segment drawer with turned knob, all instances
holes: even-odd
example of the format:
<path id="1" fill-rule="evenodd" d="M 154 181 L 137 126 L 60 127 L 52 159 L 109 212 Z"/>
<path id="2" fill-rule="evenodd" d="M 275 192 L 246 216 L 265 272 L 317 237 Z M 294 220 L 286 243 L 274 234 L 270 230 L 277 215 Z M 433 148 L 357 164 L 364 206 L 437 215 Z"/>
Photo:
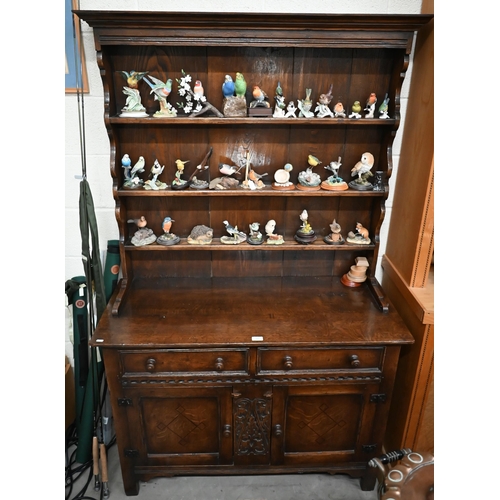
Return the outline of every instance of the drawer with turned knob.
<path id="1" fill-rule="evenodd" d="M 343 348 L 307 348 L 295 349 L 273 348 L 259 348 L 257 359 L 258 368 L 257 372 L 261 374 L 272 373 L 282 373 L 319 372 L 323 373 L 331 371 L 346 370 L 382 370 L 384 347 L 368 348 L 359 347 Z"/>
<path id="2" fill-rule="evenodd" d="M 248 374 L 248 349 L 165 349 L 137 351 L 121 351 L 120 356 L 123 375 L 146 374 L 194 374 L 198 375 L 202 374 L 212 375 L 216 373 L 229 373 Z"/>

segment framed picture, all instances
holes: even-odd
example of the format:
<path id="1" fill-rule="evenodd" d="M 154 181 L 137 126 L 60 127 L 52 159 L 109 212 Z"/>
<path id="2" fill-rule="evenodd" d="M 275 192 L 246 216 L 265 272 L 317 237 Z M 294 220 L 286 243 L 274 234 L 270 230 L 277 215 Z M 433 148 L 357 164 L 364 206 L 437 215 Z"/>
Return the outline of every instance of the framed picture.
<path id="1" fill-rule="evenodd" d="M 83 47 L 81 44 L 81 39 L 79 19 L 70 10 L 78 8 L 77 0 L 65 0 L 65 93 L 76 93 L 77 91 L 89 93 L 88 82 Z"/>

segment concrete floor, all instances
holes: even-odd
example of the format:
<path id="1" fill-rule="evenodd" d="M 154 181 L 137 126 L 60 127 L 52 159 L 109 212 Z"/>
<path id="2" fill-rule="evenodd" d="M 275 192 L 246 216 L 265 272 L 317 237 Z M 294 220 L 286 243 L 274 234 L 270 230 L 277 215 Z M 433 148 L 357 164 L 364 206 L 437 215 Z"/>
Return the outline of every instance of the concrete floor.
<path id="1" fill-rule="evenodd" d="M 162 478 L 140 483 L 139 495 L 135 497 L 127 497 L 124 491 L 116 445 L 111 447 L 108 453 L 108 474 L 109 500 L 123 500 L 133 498 L 140 500 L 326 500 L 377 500 L 376 490 L 365 492 L 360 489 L 359 480 L 346 475 L 306 474 L 247 476 L 193 476 Z M 90 470 L 74 485 L 71 497 L 66 490 L 67 500 L 73 499 L 80 491 L 89 476 Z M 93 477 L 85 493 L 85 498 L 100 500 L 100 492 L 93 489 L 94 482 Z"/>

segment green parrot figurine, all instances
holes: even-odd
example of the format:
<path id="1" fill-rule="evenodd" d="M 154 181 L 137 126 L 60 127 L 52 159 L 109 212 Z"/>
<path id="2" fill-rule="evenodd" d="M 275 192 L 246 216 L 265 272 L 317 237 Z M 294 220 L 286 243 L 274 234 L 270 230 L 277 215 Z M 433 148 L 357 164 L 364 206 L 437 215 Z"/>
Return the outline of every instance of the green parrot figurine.
<path id="1" fill-rule="evenodd" d="M 245 97 L 246 90 L 247 88 L 247 84 L 244 77 L 242 73 L 238 72 L 236 73 L 235 90 L 236 96 L 241 97 Z"/>

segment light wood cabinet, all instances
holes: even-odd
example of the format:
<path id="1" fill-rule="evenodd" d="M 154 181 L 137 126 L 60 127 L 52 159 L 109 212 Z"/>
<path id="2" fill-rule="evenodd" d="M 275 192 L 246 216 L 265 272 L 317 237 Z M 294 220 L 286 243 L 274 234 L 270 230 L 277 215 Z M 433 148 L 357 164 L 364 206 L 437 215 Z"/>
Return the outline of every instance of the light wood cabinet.
<path id="1" fill-rule="evenodd" d="M 433 391 L 434 373 L 434 132 L 433 122 L 434 118 L 434 41 L 433 20 L 418 33 L 412 73 L 412 81 L 399 166 L 390 227 L 385 255 L 382 260 L 383 274 L 382 287 L 401 315 L 415 339 L 415 343 L 410 347 L 403 348 L 389 420 L 385 446 L 390 450 L 405 447 L 416 451 L 434 453 L 434 395 Z"/>

